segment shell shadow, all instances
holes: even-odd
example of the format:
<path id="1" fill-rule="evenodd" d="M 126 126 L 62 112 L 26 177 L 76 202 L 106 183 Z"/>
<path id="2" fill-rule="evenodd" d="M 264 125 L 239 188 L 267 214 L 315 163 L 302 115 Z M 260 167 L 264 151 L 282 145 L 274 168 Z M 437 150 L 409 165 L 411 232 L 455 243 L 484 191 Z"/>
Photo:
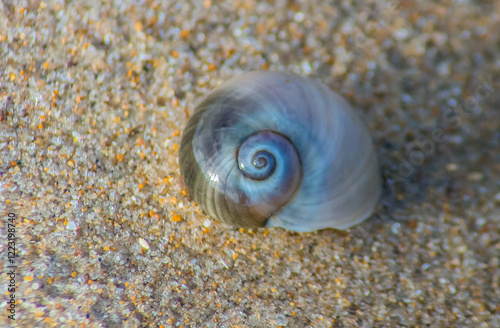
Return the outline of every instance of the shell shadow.
<path id="1" fill-rule="evenodd" d="M 380 168 L 383 179 L 383 191 L 379 205 L 371 219 L 377 222 L 405 222 L 415 209 L 427 203 L 426 211 L 433 211 L 438 214 L 446 204 L 457 210 L 463 209 L 479 201 L 472 195 L 478 195 L 481 190 L 491 190 L 494 194 L 500 180 L 500 126 L 500 112 L 492 109 L 500 107 L 500 95 L 491 97 L 484 102 L 482 113 L 464 118 L 459 126 L 427 127 L 415 127 L 417 137 L 406 142 L 392 143 L 385 138 L 375 139 L 376 146 L 379 151 Z M 442 142 L 434 142 L 430 136 L 438 128 L 443 130 Z"/>

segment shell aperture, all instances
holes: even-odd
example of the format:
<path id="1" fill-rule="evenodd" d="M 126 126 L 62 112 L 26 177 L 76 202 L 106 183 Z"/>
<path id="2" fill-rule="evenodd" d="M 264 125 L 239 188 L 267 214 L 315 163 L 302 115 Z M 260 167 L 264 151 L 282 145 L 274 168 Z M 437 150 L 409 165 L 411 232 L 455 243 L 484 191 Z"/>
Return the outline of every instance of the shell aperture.
<path id="1" fill-rule="evenodd" d="M 369 132 L 358 116 L 342 98 L 322 84 L 295 74 L 265 71 L 257 71 L 244 74 L 226 81 L 197 106 L 184 131 L 180 148 L 180 166 L 182 176 L 192 198 L 211 216 L 230 225 L 241 227 L 277 226 L 296 231 L 309 231 L 327 228 L 346 229 L 370 216 L 380 196 L 381 184 L 377 158 Z"/>

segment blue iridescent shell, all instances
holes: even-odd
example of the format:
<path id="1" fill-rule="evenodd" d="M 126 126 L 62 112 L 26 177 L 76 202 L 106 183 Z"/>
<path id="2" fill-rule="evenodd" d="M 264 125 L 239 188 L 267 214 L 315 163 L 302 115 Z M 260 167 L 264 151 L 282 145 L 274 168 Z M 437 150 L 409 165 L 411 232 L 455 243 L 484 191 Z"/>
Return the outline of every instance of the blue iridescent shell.
<path id="1" fill-rule="evenodd" d="M 192 198 L 213 218 L 234 226 L 243 227 L 275 226 L 302 232 L 327 228 L 346 229 L 362 221 L 371 215 L 380 197 L 381 183 L 378 161 L 371 137 L 365 125 L 345 100 L 322 84 L 295 74 L 265 71 L 255 71 L 230 79 L 215 90 L 196 108 L 183 133 L 180 149 L 180 167 L 182 176 Z"/>

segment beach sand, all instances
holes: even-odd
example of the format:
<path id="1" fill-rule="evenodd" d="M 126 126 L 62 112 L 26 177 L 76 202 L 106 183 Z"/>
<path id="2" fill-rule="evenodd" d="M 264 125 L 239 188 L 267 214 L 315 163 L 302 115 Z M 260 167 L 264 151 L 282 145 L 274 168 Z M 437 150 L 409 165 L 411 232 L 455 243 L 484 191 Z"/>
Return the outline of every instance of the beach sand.
<path id="1" fill-rule="evenodd" d="M 483 327 L 500 327 L 500 33 L 500 1 L 281 1 L 118 1 L 19 1 L 0 2 L 0 246 L 2 273 L 15 269 L 15 292 L 9 292 L 9 275 L 2 274 L 0 327 Z M 237 229 L 212 221 L 189 199 L 179 172 L 178 153 L 182 130 L 198 102 L 223 81 L 242 72 L 261 69 L 296 72 L 320 80 L 346 98 L 360 112 L 373 135 L 380 159 L 385 189 L 375 216 L 347 231 L 325 230 L 309 233 L 296 233 L 277 228 Z M 8 262 L 8 213 L 14 213 L 16 258 Z M 15 295 L 15 321 L 9 318 L 10 295 Z"/>

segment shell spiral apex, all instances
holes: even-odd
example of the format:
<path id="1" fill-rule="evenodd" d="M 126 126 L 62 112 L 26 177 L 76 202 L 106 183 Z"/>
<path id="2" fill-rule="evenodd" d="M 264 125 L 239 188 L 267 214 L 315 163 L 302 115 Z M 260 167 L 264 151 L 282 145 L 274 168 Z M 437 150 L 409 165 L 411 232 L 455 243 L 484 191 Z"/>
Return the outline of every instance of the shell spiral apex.
<path id="1" fill-rule="evenodd" d="M 324 85 L 295 74 L 266 71 L 257 71 L 244 74 L 226 81 L 197 106 L 183 133 L 180 148 L 180 167 L 183 178 L 191 197 L 213 218 L 234 226 L 243 227 L 278 226 L 291 230 L 303 232 L 327 228 L 346 229 L 362 221 L 371 215 L 378 201 L 381 191 L 381 180 L 377 157 L 370 134 L 361 120 L 345 100 Z"/>

